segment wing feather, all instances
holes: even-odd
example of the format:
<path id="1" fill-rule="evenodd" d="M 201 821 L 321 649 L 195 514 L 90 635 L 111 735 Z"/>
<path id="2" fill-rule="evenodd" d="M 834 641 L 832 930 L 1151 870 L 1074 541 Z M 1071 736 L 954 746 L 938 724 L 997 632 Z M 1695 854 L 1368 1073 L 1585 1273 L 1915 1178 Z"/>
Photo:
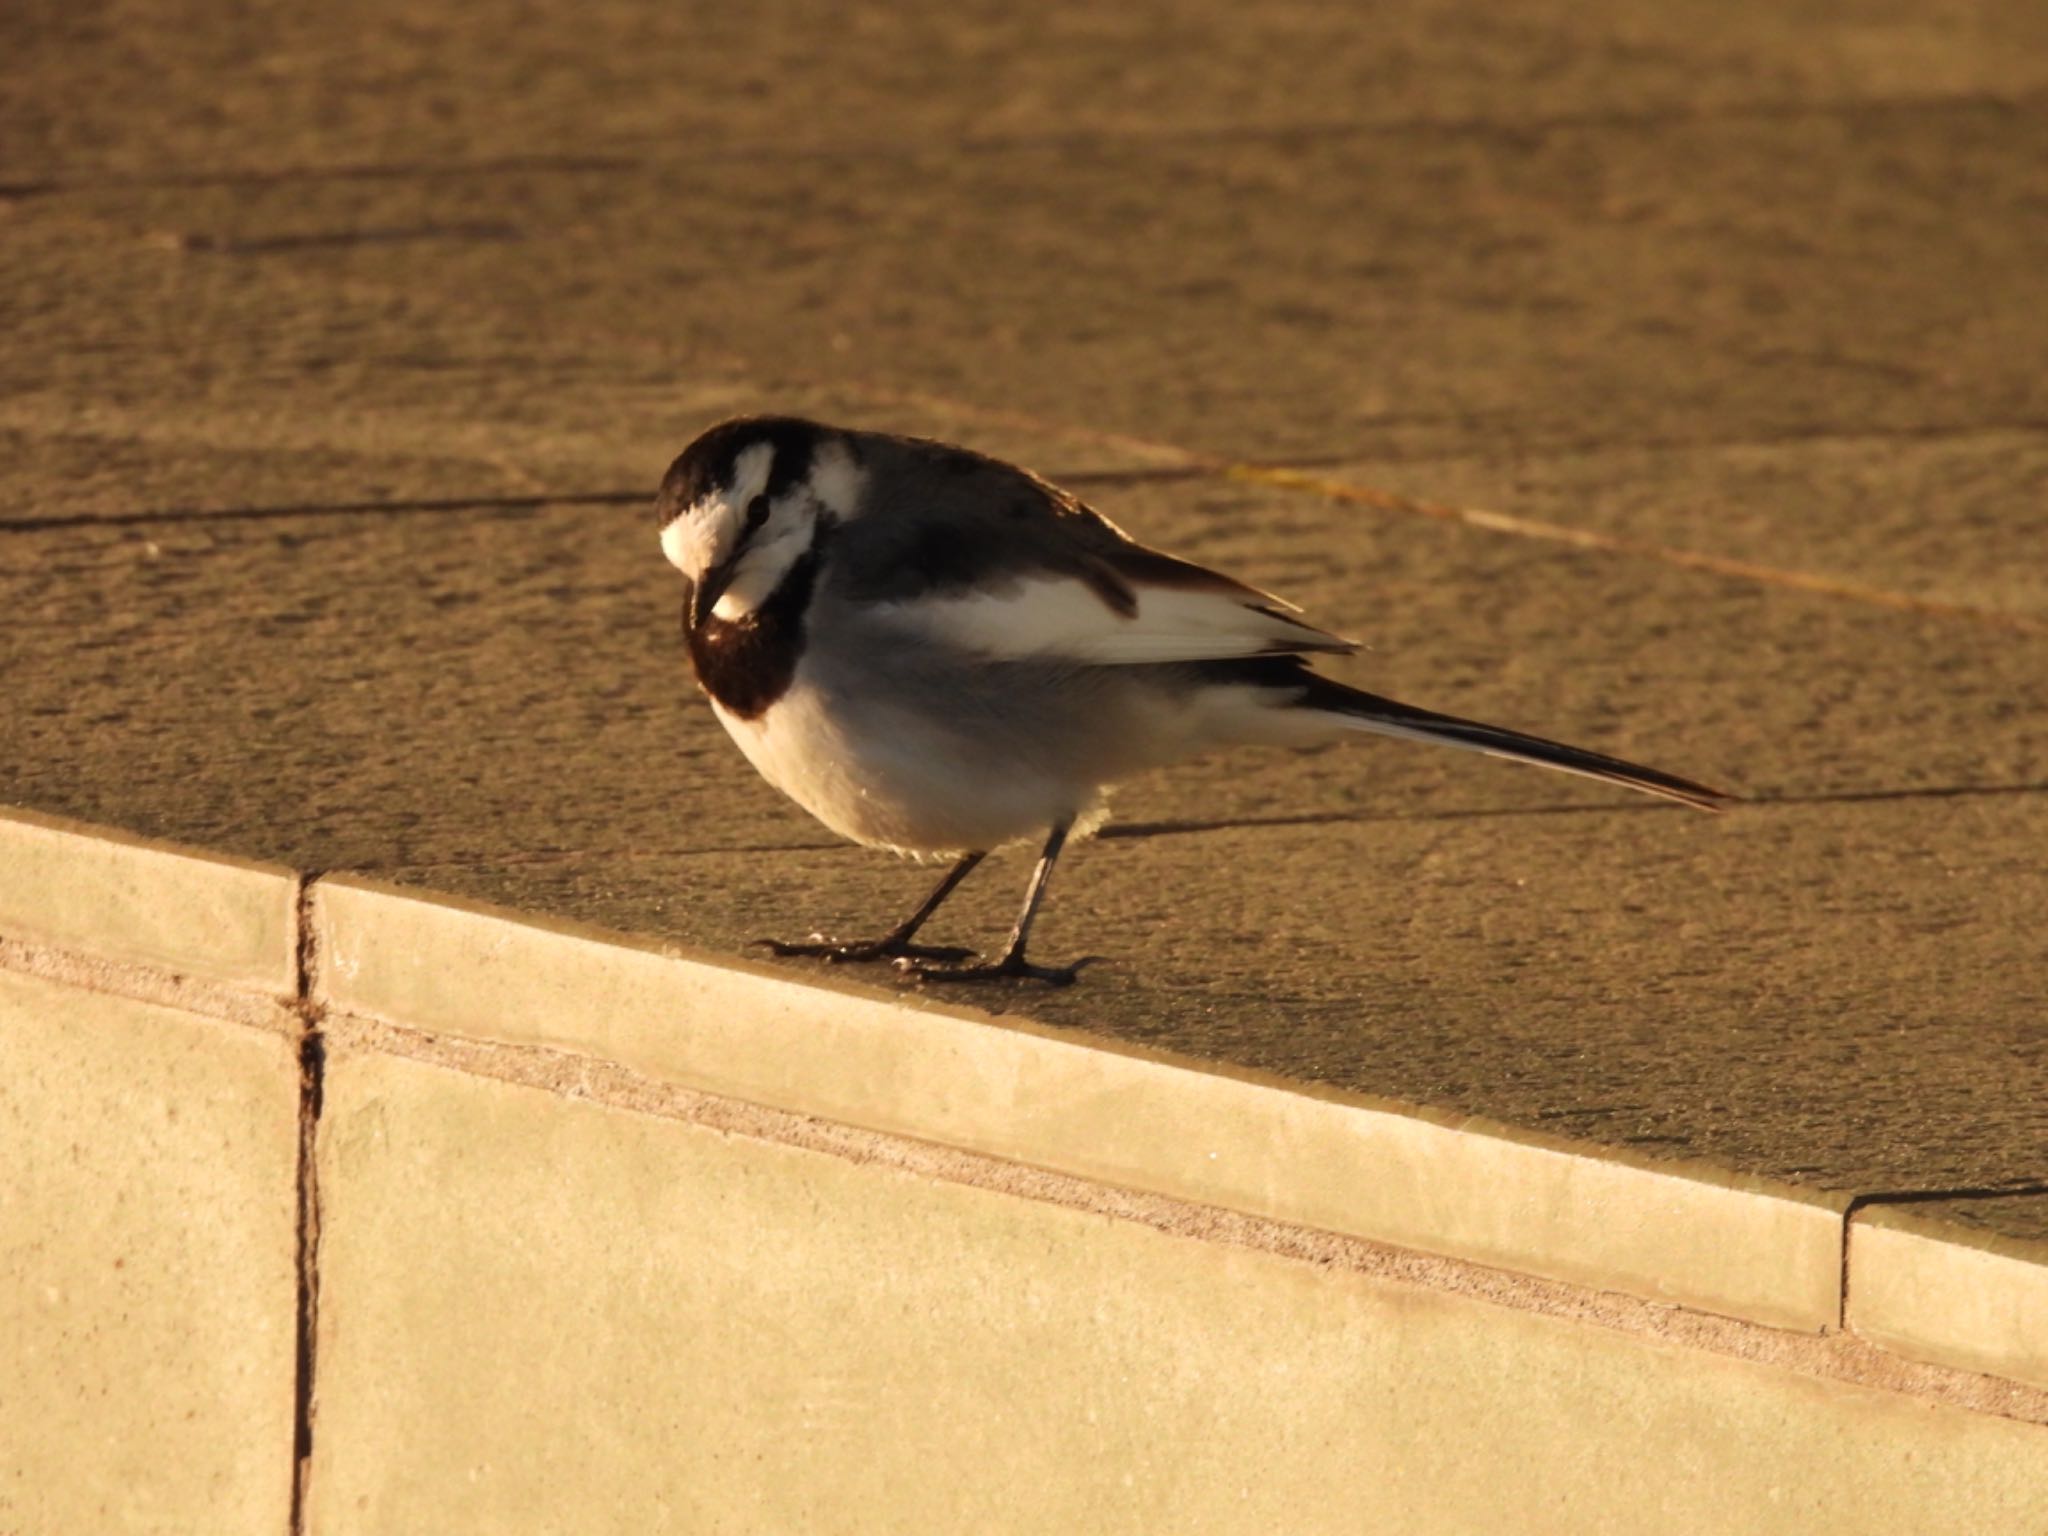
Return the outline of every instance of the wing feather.
<path id="1" fill-rule="evenodd" d="M 1358 645 L 1293 618 L 1276 601 L 1232 583 L 1215 587 L 1163 586 L 1128 579 L 1121 588 L 1129 603 L 1107 601 L 1102 584 L 1076 575 L 1042 574 L 994 587 L 935 593 L 899 605 L 899 616 L 938 641 L 997 660 L 1052 659 L 1103 665 L 1196 661 L 1315 652 L 1348 653 Z"/>
<path id="2" fill-rule="evenodd" d="M 835 532 L 834 590 L 942 643 L 994 659 L 1054 659 L 1104 665 L 1180 662 L 1357 650 L 1357 644 L 1309 625 L 1285 601 L 1213 571 L 1141 545 L 1073 495 L 1026 471 L 974 453 L 921 440 L 854 434 L 851 439 L 883 483 L 918 484 L 918 499 L 854 518 Z"/>

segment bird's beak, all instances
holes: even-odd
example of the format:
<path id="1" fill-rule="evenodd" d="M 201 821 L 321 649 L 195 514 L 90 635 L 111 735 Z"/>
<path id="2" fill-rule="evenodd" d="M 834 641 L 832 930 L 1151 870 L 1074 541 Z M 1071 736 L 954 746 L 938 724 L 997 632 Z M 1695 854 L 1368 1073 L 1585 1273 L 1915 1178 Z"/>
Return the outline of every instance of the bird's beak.
<path id="1" fill-rule="evenodd" d="M 702 581 L 694 585 L 691 602 L 691 623 L 693 628 L 700 626 L 711 614 L 713 609 L 734 575 L 737 564 L 737 551 L 735 556 L 714 567 L 706 573 Z"/>

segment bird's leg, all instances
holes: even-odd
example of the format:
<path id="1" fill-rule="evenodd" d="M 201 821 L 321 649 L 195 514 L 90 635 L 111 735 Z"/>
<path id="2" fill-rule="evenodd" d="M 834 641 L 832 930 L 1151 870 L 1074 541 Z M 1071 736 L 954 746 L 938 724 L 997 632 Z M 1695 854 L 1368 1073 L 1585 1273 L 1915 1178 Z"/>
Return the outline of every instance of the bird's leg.
<path id="1" fill-rule="evenodd" d="M 926 899 L 908 918 L 882 937 L 867 941 L 840 942 L 815 935 L 808 941 L 795 942 L 764 938 L 753 941 L 780 956 L 818 956 L 834 962 L 864 962 L 885 959 L 965 960 L 975 953 L 972 949 L 954 946 L 928 946 L 912 944 L 912 938 L 960 883 L 986 856 L 985 852 L 969 852 L 953 865 Z"/>
<path id="2" fill-rule="evenodd" d="M 1039 980 L 1059 987 L 1074 983 L 1082 967 L 1097 957 L 1089 956 L 1063 967 L 1038 966 L 1025 959 L 1025 946 L 1052 872 L 1068 834 L 1070 823 L 1061 823 L 1052 829 L 1031 882 L 1025 903 L 1001 960 L 976 965 L 930 966 L 903 959 L 898 967 L 922 979 L 938 981 L 971 981 L 1015 978 Z"/>

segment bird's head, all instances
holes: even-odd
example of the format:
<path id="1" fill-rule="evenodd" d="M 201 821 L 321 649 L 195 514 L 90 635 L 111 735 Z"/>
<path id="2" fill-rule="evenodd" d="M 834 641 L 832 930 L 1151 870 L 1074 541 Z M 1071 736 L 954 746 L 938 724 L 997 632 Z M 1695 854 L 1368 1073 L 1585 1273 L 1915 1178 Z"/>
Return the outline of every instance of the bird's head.
<path id="1" fill-rule="evenodd" d="M 668 469 L 655 502 L 663 554 L 692 584 L 688 621 L 693 628 L 714 617 L 736 623 L 757 612 L 814 544 L 821 529 L 852 515 L 858 506 L 863 476 L 847 436 L 815 423 L 789 418 L 738 418 L 709 429 L 690 444 Z"/>

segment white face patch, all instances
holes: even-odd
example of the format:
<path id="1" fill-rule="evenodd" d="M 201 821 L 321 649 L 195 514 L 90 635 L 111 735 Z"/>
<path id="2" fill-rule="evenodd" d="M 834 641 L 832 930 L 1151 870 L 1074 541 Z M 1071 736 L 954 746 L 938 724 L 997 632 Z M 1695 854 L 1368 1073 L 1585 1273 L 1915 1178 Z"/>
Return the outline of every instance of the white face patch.
<path id="1" fill-rule="evenodd" d="M 753 498 L 765 489 L 773 467 L 775 449 L 772 443 L 764 441 L 749 446 L 735 457 L 731 490 L 727 499 L 730 506 L 743 509 Z"/>
<path id="2" fill-rule="evenodd" d="M 812 464 L 809 480 L 812 490 L 823 507 L 841 521 L 854 517 L 860 509 L 866 476 L 842 441 L 828 441 L 821 445 Z"/>
<path id="3" fill-rule="evenodd" d="M 673 566 L 692 581 L 701 581 L 705 574 L 724 561 L 738 541 L 744 524 L 744 510 L 765 488 L 773 468 L 774 446 L 765 442 L 749 446 L 735 458 L 732 487 L 710 493 L 666 524 L 659 535 L 663 554 Z"/>
<path id="4" fill-rule="evenodd" d="M 682 573 L 693 578 L 698 574 L 701 563 L 695 549 L 695 542 L 690 535 L 690 518 L 687 513 L 672 520 L 662 528 L 660 535 L 661 548 L 666 559 Z"/>

